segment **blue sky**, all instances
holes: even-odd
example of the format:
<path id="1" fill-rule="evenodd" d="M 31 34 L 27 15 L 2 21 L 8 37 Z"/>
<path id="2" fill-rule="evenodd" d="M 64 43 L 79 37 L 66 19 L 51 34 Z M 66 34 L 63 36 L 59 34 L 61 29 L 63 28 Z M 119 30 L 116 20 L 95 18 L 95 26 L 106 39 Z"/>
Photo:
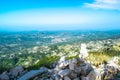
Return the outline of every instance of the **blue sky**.
<path id="1" fill-rule="evenodd" d="M 0 3 L 0 30 L 15 31 L 34 30 L 82 30 L 105 30 L 120 29 L 120 0 L 1 0 Z"/>

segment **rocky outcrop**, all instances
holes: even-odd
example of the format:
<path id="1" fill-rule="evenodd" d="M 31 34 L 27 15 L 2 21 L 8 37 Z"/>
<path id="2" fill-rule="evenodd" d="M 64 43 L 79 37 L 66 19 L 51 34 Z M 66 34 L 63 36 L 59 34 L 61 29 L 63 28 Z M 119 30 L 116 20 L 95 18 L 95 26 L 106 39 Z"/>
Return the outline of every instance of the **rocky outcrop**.
<path id="1" fill-rule="evenodd" d="M 19 67 L 16 67 L 12 69 L 11 68 L 9 75 L 10 73 L 11 78 L 18 78 L 16 77 L 20 75 L 24 72 L 24 68 L 21 66 L 17 66 Z"/>
<path id="2" fill-rule="evenodd" d="M 75 59 L 75 58 L 68 60 L 67 61 L 65 56 L 62 56 L 59 61 L 56 61 L 53 65 L 55 66 L 50 69 L 49 69 L 45 67 L 40 67 L 40 69 L 36 70 L 32 70 L 26 73 L 25 72 L 23 68 L 24 67 L 17 67 L 13 69 L 11 69 L 9 73 L 7 72 L 3 72 L 0 76 L 0 80 L 8 80 L 12 79 L 17 80 L 118 80 L 120 79 L 115 77 L 115 75 L 119 72 L 120 74 L 119 70 L 120 68 L 118 64 L 118 57 L 115 57 L 109 61 L 104 63 L 105 64 L 102 64 L 97 67 L 96 67 L 91 64 L 85 59 L 81 58 Z M 26 74 L 23 74 L 24 73 Z"/>
<path id="3" fill-rule="evenodd" d="M 53 69 L 48 69 L 44 68 L 42 69 L 44 73 L 39 73 L 40 75 L 38 76 L 34 75 L 34 79 L 37 80 L 112 80 L 116 79 L 115 76 L 119 70 L 120 69 L 117 63 L 116 64 L 117 60 L 117 58 L 113 58 L 112 60 L 107 63 L 103 64 L 96 68 L 97 67 L 93 67 L 93 65 L 89 63 L 88 62 L 88 61 L 78 58 L 79 59 L 74 59 L 74 58 L 70 60 L 66 60 L 64 55 L 64 60 L 61 61 L 61 59 L 57 62 L 56 67 L 51 68 Z M 110 64 L 114 64 L 113 63 L 117 65 L 117 67 L 113 65 Z M 27 79 L 23 79 L 21 80 L 25 80 Z M 65 65 L 60 65 L 63 64 Z M 115 59 L 116 61 L 114 61 Z"/>
<path id="4" fill-rule="evenodd" d="M 23 67 L 21 66 L 17 66 L 19 67 L 16 67 L 10 70 L 9 73 L 7 71 L 3 72 L 0 76 L 0 80 L 8 80 L 13 79 L 11 80 L 16 80 L 25 73 L 25 71 Z"/>
<path id="5" fill-rule="evenodd" d="M 8 77 L 8 72 L 3 72 L 0 76 L 0 80 L 10 80 L 9 75 Z"/>
<path id="6" fill-rule="evenodd" d="M 88 52 L 86 48 L 86 44 L 81 44 L 81 48 L 79 56 L 79 58 L 86 58 L 88 56 Z"/>

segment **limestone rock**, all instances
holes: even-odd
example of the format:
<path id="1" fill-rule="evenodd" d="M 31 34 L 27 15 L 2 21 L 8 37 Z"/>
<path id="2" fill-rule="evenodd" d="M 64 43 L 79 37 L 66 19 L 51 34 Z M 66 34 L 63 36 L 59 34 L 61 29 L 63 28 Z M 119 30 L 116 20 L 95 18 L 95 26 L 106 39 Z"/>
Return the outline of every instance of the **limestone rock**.
<path id="1" fill-rule="evenodd" d="M 89 79 L 90 80 L 104 80 L 104 77 L 106 72 L 102 69 L 98 68 L 99 69 L 95 69 L 90 72 L 87 76 Z"/>
<path id="2" fill-rule="evenodd" d="M 36 77 L 36 76 L 41 74 L 41 70 L 32 70 L 28 72 L 17 80 L 28 80 L 34 77 Z"/>
<path id="3" fill-rule="evenodd" d="M 72 60 L 71 58 L 71 63 L 76 64 L 77 64 L 77 59 L 73 58 Z"/>
<path id="4" fill-rule="evenodd" d="M 66 70 L 62 70 L 58 72 L 58 76 L 59 75 L 62 77 L 66 76 L 70 74 L 70 70 L 68 69 L 64 69 Z"/>
<path id="5" fill-rule="evenodd" d="M 64 80 L 72 80 L 67 76 L 66 77 L 65 75 Z"/>
<path id="6" fill-rule="evenodd" d="M 12 78 L 16 78 L 19 74 L 20 76 L 24 70 L 25 69 L 21 66 L 19 66 L 10 70 L 10 74 Z"/>
<path id="7" fill-rule="evenodd" d="M 89 80 L 89 78 L 87 77 L 81 76 L 81 80 Z"/>
<path id="8" fill-rule="evenodd" d="M 72 80 L 81 80 L 79 78 L 75 78 Z"/>
<path id="9" fill-rule="evenodd" d="M 77 78 L 77 73 L 76 73 L 73 71 L 71 71 L 69 75 L 70 78 L 72 79 Z"/>
<path id="10" fill-rule="evenodd" d="M 60 80 L 60 76 L 58 74 L 54 74 L 54 80 Z"/>
<path id="11" fill-rule="evenodd" d="M 66 60 L 66 56 L 64 55 L 63 54 L 59 61 L 60 62 L 62 62 Z"/>
<path id="12" fill-rule="evenodd" d="M 69 69 L 71 70 L 75 70 L 75 66 L 72 62 L 70 65 L 69 63 Z"/>
<path id="13" fill-rule="evenodd" d="M 86 70 L 85 69 L 81 69 L 81 73 L 80 74 L 84 76 L 86 76 Z"/>
<path id="14" fill-rule="evenodd" d="M 114 75 L 120 76 L 120 72 L 119 74 L 117 74 L 120 69 L 119 65 L 118 64 L 118 58 L 116 57 L 109 61 L 105 63 L 100 65 L 101 66 L 96 67 L 91 64 L 90 63 L 90 62 L 85 59 L 87 56 L 87 52 L 85 44 L 81 44 L 81 51 L 79 57 L 80 57 L 82 58 L 74 59 L 75 58 L 68 60 L 67 61 L 65 56 L 63 56 L 61 57 L 59 61 L 58 61 L 53 65 L 55 66 L 50 68 L 52 69 L 49 69 L 45 67 L 40 67 L 40 69 L 36 70 L 32 70 L 28 72 L 25 72 L 26 71 L 22 68 L 24 67 L 17 67 L 10 70 L 10 73 L 5 72 L 0 75 L 0 80 L 11 80 L 9 79 L 14 80 L 119 80 L 119 78 L 115 78 Z M 22 77 L 20 77 L 22 73 L 23 74 L 24 74 Z M 23 73 L 27 73 L 25 74 Z"/>
<path id="15" fill-rule="evenodd" d="M 96 80 L 97 75 L 96 74 L 94 70 L 90 72 L 87 76 L 89 79 L 90 80 Z"/>
<path id="16" fill-rule="evenodd" d="M 49 71 L 48 70 L 48 68 L 44 67 L 40 67 L 40 69 L 39 69 L 41 73 Z"/>
<path id="17" fill-rule="evenodd" d="M 108 62 L 109 64 L 112 63 L 118 64 L 119 62 L 119 58 L 115 56 L 116 57 L 114 57 L 109 61 Z"/>
<path id="18" fill-rule="evenodd" d="M 3 72 L 0 76 L 0 80 L 10 80 L 10 79 L 6 72 Z"/>
<path id="19" fill-rule="evenodd" d="M 76 67 L 75 72 L 79 75 L 81 72 L 81 67 Z"/>
<path id="20" fill-rule="evenodd" d="M 79 58 L 86 58 L 88 56 L 88 52 L 86 48 L 86 44 L 81 44 L 80 55 L 79 53 Z"/>
<path id="21" fill-rule="evenodd" d="M 63 69 L 64 68 L 67 66 L 68 66 L 69 62 L 67 61 L 63 61 L 65 62 L 61 62 L 59 65 L 59 68 Z"/>

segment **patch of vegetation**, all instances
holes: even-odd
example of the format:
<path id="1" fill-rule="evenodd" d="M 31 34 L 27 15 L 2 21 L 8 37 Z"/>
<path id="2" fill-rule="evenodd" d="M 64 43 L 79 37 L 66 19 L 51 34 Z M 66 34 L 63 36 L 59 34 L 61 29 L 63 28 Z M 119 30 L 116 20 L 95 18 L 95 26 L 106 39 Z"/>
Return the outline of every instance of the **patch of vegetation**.
<path id="1" fill-rule="evenodd" d="M 75 58 L 76 58 L 80 57 L 78 55 L 80 54 L 78 54 L 74 56 L 66 57 L 67 61 L 68 60 Z"/>
<path id="2" fill-rule="evenodd" d="M 90 52 L 88 57 L 87 58 L 93 65 L 98 66 L 98 65 L 103 63 L 104 61 L 108 61 L 111 57 L 103 53 L 99 52 Z"/>
<path id="3" fill-rule="evenodd" d="M 120 52 L 113 50 L 115 51 L 102 52 L 90 52 L 88 57 L 87 58 L 93 65 L 98 66 L 98 65 L 108 61 L 113 57 L 116 56 L 120 57 L 120 53 L 119 55 Z M 120 64 L 120 59 L 119 62 Z"/>
<path id="4" fill-rule="evenodd" d="M 14 63 L 12 59 L 10 59 L 6 61 L 2 60 L 0 62 L 0 73 L 4 71 L 7 71 L 14 67 L 12 63 Z"/>
<path id="5" fill-rule="evenodd" d="M 50 68 L 50 66 L 53 62 L 54 64 L 54 61 L 56 61 L 61 57 L 57 56 L 51 56 L 49 57 L 45 57 L 41 59 L 40 59 L 38 63 L 31 66 L 27 67 L 28 70 L 35 69 L 37 69 L 41 67 L 42 66 L 44 66 Z"/>

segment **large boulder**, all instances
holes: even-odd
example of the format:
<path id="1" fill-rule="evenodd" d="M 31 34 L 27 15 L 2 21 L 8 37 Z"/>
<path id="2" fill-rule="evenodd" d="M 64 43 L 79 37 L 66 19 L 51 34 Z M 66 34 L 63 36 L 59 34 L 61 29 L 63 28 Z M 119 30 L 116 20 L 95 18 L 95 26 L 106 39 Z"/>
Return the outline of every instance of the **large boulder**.
<path id="1" fill-rule="evenodd" d="M 75 70 L 75 64 L 71 63 L 70 65 L 69 63 L 69 69 L 71 70 Z"/>
<path id="2" fill-rule="evenodd" d="M 24 72 L 24 68 L 21 66 L 17 66 L 19 67 L 16 67 L 10 70 L 10 76 L 13 78 L 15 78 L 22 74 Z"/>
<path id="3" fill-rule="evenodd" d="M 60 77 L 68 76 L 70 74 L 70 70 L 68 69 L 64 69 L 66 70 L 60 70 L 58 73 L 58 75 L 62 76 Z"/>
<path id="4" fill-rule="evenodd" d="M 81 72 L 81 67 L 76 67 L 74 71 L 79 75 Z"/>
<path id="5" fill-rule="evenodd" d="M 48 68 L 44 67 L 40 67 L 40 69 L 38 70 L 32 70 L 28 72 L 20 78 L 17 80 L 27 80 L 35 77 L 39 75 L 43 76 L 40 74 L 45 73 L 47 73 L 49 70 L 51 72 Z"/>
<path id="6" fill-rule="evenodd" d="M 41 73 L 46 72 L 48 72 L 49 69 L 45 67 L 40 67 L 40 69 L 39 69 Z"/>
<path id="7" fill-rule="evenodd" d="M 89 78 L 87 77 L 81 76 L 81 80 L 89 80 Z"/>
<path id="8" fill-rule="evenodd" d="M 106 76 L 106 71 L 104 69 L 98 68 L 99 69 L 95 69 L 90 72 L 87 76 L 89 79 L 90 80 L 104 80 L 105 74 Z M 105 78 L 105 80 L 106 80 L 106 79 Z"/>
<path id="9" fill-rule="evenodd" d="M 10 79 L 7 72 L 3 72 L 0 76 L 0 80 L 10 80 Z"/>
<path id="10" fill-rule="evenodd" d="M 75 78 L 72 80 L 81 80 L 79 78 Z"/>
<path id="11" fill-rule="evenodd" d="M 72 80 L 67 76 L 66 77 L 65 75 L 64 80 Z"/>
<path id="12" fill-rule="evenodd" d="M 94 70 L 90 72 L 87 76 L 88 79 L 89 77 L 89 80 L 96 80 L 97 76 L 97 75 Z"/>
<path id="13" fill-rule="evenodd" d="M 89 74 L 91 70 L 92 72 L 93 69 L 89 63 L 84 63 L 80 65 L 81 70 L 81 74 L 85 76 Z"/>
<path id="14" fill-rule="evenodd" d="M 69 77 L 73 80 L 73 79 L 78 77 L 77 73 L 76 73 L 73 71 L 71 71 L 69 75 Z"/>
<path id="15" fill-rule="evenodd" d="M 46 72 L 46 68 L 45 70 L 41 70 L 42 69 L 44 68 L 42 68 L 39 70 L 32 70 L 28 72 L 17 80 L 28 80 L 33 78 L 43 73 L 44 72 Z"/>
<path id="16" fill-rule="evenodd" d="M 69 65 L 69 61 L 66 61 L 62 62 L 58 64 L 60 66 L 57 66 L 61 69 L 65 69 L 64 68 Z"/>
<path id="17" fill-rule="evenodd" d="M 53 80 L 60 80 L 61 78 L 58 74 L 54 74 L 53 77 L 54 77 Z"/>
<path id="18" fill-rule="evenodd" d="M 75 70 L 75 69 L 77 66 L 77 59 L 72 58 L 74 59 L 69 60 L 69 69 L 71 70 Z"/>

